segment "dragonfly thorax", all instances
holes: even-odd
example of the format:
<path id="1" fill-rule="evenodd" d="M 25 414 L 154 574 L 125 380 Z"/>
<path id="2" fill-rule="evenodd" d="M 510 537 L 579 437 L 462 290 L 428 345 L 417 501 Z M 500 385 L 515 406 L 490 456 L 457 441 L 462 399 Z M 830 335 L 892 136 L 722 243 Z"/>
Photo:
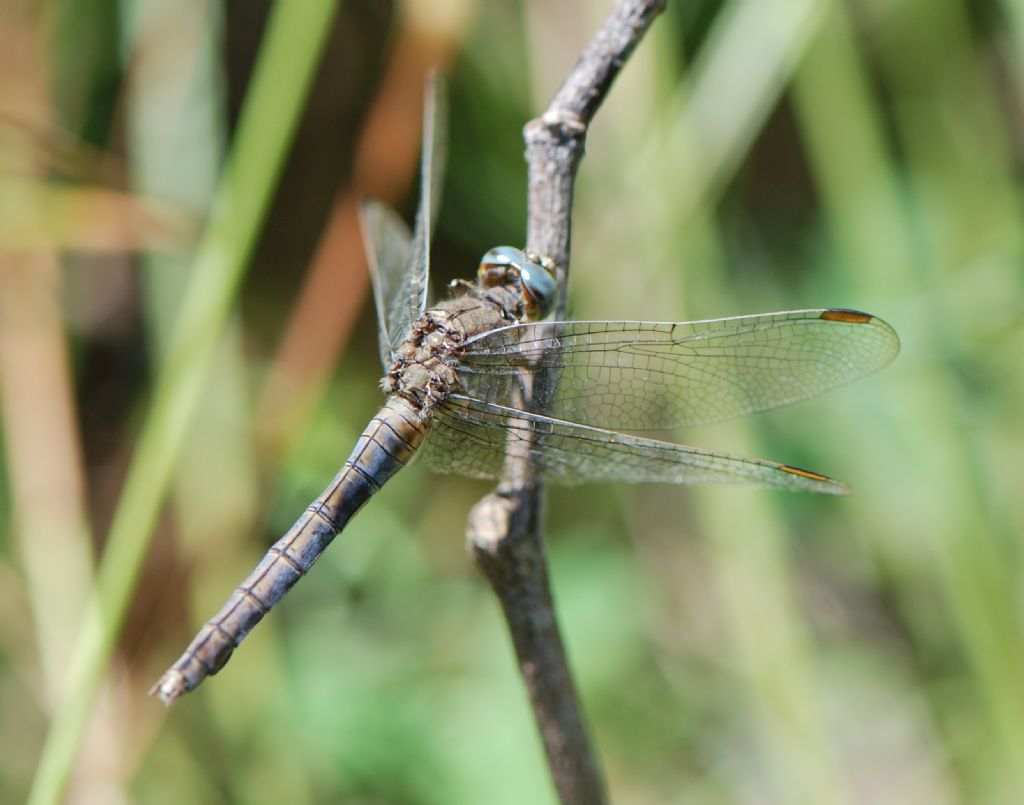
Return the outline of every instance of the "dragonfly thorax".
<path id="1" fill-rule="evenodd" d="M 413 325 L 411 336 L 394 351 L 394 362 L 383 382 L 385 392 L 397 394 L 408 400 L 421 410 L 442 401 L 457 385 L 457 377 L 445 356 L 454 343 L 451 334 L 440 327 L 434 310 L 430 310 Z"/>
<path id="2" fill-rule="evenodd" d="M 546 317 L 552 307 L 557 290 L 552 273 L 553 264 L 544 258 L 509 247 L 499 247 L 488 252 L 481 261 L 477 285 L 461 282 L 452 285 L 453 297 L 426 311 L 413 323 L 408 336 L 393 352 L 393 363 L 381 384 L 385 392 L 400 395 L 425 414 L 452 394 L 460 391 L 456 353 L 460 344 L 473 337 L 507 325 Z"/>
<path id="3" fill-rule="evenodd" d="M 427 310 L 412 326 L 408 337 L 393 351 L 393 363 L 381 384 L 385 392 L 400 395 L 424 413 L 462 389 L 456 369 L 458 362 L 458 351 L 462 344 L 473 337 L 519 321 L 524 316 L 522 296 L 517 288 L 503 284 L 492 287 L 478 285 L 460 286 L 462 293 Z"/>

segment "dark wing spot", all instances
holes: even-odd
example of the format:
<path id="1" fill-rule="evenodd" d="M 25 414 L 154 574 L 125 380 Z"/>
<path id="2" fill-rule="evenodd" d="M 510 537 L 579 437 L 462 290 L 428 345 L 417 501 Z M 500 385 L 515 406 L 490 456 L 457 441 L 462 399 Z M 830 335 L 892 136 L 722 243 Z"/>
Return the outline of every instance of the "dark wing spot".
<path id="1" fill-rule="evenodd" d="M 792 466 L 786 465 L 780 465 L 779 467 L 782 471 L 815 480 L 828 482 L 834 480 L 827 476 Z"/>
<path id="2" fill-rule="evenodd" d="M 823 311 L 820 318 L 824 320 L 858 324 L 867 323 L 871 321 L 874 317 L 868 314 L 858 311 L 846 309 L 831 309 Z"/>

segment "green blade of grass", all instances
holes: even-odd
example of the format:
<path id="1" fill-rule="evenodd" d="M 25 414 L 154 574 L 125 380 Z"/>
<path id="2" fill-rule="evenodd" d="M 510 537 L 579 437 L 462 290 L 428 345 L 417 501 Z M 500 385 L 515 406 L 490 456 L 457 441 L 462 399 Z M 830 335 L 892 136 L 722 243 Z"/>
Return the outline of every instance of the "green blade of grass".
<path id="1" fill-rule="evenodd" d="M 899 428 L 917 460 L 915 484 L 944 501 L 941 508 L 909 491 L 914 485 L 901 480 L 903 512 L 928 539 L 929 553 L 910 553 L 888 507 L 863 505 L 879 555 L 900 574 L 910 573 L 914 562 L 930 561 L 951 616 L 950 627 L 972 669 L 980 731 L 989 730 L 982 744 L 988 761 L 1014 791 L 1024 783 L 1024 698 L 1018 681 L 1024 658 L 1020 645 L 1011 557 L 1004 548 L 998 504 L 986 501 L 986 467 L 965 428 L 969 407 L 957 360 L 972 347 L 957 336 L 972 329 L 962 303 L 934 281 L 932 274 L 971 271 L 979 255 L 1003 254 L 1007 266 L 1015 265 L 1019 238 L 1019 208 L 995 100 L 988 96 L 985 73 L 976 73 L 964 10 L 956 3 L 928 4 L 928 25 L 907 11 L 899 51 L 888 56 L 885 78 L 898 97 L 929 98 L 928 104 L 899 103 L 896 132 L 902 142 L 913 209 L 903 207 L 895 166 L 885 152 L 880 110 L 876 110 L 842 4 L 833 4 L 829 37 L 819 42 L 799 74 L 794 97 L 801 128 L 826 205 L 830 223 L 861 296 L 926 300 L 916 321 L 907 320 L 902 329 L 918 358 L 935 369 L 898 389 L 889 409 L 928 414 L 907 417 Z M 960 735 L 967 732 L 942 696 L 932 698 L 937 722 L 944 725 L 950 744 L 966 759 L 972 751 Z M 943 109 L 954 110 L 974 140 L 965 144 L 944 125 Z M 948 64 L 959 82 L 938 80 Z M 914 244 L 914 213 L 919 221 L 921 249 Z M 1002 291 L 1010 299 L 1016 291 L 1009 281 Z M 930 285 L 915 288 L 916 279 L 925 275 Z M 927 622 L 915 628 L 922 644 Z M 942 52 L 942 67 L 929 55 Z M 977 760 L 962 761 L 962 768 L 975 767 Z"/>
<path id="2" fill-rule="evenodd" d="M 270 17 L 248 95 L 211 218 L 198 247 L 195 264 L 138 443 L 110 529 L 93 596 L 70 665 L 65 696 L 45 742 L 28 802 L 36 805 L 58 801 L 69 777 L 87 720 L 131 598 L 189 418 L 200 393 L 206 368 L 220 338 L 286 155 L 337 4 L 334 0 L 277 3 Z"/>

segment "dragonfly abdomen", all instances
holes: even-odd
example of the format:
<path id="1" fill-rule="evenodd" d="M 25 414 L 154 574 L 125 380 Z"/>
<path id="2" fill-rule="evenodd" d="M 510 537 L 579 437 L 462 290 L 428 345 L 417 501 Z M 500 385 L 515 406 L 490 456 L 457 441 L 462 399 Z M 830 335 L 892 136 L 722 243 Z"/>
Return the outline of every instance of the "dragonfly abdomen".
<path id="1" fill-rule="evenodd" d="M 219 671 L 230 657 L 234 649 L 263 617 L 312 566 L 334 538 L 361 507 L 389 478 L 409 461 L 425 435 L 425 427 L 413 406 L 402 397 L 392 396 L 366 427 L 349 458 L 330 484 L 293 525 L 268 551 L 257 567 L 236 589 L 223 608 L 203 627 L 177 662 L 164 674 L 151 691 L 168 704 L 197 686 L 206 677 Z"/>

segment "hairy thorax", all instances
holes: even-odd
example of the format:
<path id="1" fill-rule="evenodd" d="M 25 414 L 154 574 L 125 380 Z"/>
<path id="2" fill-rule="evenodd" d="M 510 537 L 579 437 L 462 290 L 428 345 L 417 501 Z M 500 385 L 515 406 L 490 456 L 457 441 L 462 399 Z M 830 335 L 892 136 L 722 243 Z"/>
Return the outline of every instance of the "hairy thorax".
<path id="1" fill-rule="evenodd" d="M 510 288 L 502 287 L 483 290 L 477 285 L 460 286 L 461 295 L 444 301 L 427 311 L 413 324 L 409 337 L 394 351 L 395 360 L 381 384 L 386 393 L 401 395 L 425 416 L 449 395 L 461 389 L 456 371 L 457 351 L 462 343 L 474 336 L 518 321 L 522 315 L 521 302 Z"/>

